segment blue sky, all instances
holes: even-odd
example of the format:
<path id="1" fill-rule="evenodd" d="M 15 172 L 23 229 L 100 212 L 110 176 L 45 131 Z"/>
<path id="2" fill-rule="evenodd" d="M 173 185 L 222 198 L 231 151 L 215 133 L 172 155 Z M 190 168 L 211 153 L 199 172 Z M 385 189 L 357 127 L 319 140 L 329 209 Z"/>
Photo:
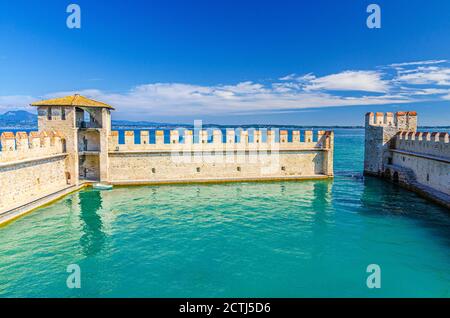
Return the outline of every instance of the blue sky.
<path id="1" fill-rule="evenodd" d="M 420 123 L 426 125 L 450 125 L 450 1 L 434 0 L 359 1 L 355 0 L 330 1 L 198 0 L 182 1 L 166 0 L 156 1 L 18 0 L 12 1 L 0 0 L 0 113 L 10 109 L 26 109 L 30 101 L 77 92 L 113 104 L 117 109 L 113 118 L 135 120 L 189 122 L 195 119 L 224 124 L 255 123 L 333 125 L 353 125 L 362 123 L 364 112 L 371 111 L 415 110 L 419 112 Z M 81 30 L 66 27 L 66 6 L 76 2 L 81 8 Z M 372 2 L 381 6 L 382 29 L 368 29 L 366 8 Z"/>

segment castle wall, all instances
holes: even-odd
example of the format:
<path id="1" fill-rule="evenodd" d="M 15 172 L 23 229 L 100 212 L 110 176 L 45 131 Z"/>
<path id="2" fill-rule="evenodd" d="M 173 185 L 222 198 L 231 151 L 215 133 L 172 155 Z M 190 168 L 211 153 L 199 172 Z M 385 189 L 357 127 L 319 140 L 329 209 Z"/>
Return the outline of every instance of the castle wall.
<path id="1" fill-rule="evenodd" d="M 365 125 L 365 149 L 364 172 L 367 174 L 382 175 L 384 168 L 384 164 L 386 160 L 387 152 L 395 135 L 400 131 L 410 131 L 415 132 L 417 128 L 416 112 L 412 112 L 382 113 L 378 112 L 376 113 L 370 113 L 366 114 Z"/>
<path id="2" fill-rule="evenodd" d="M 437 190 L 450 196 L 450 162 L 444 162 L 410 155 L 402 153 L 393 153 L 393 158 L 392 163 L 395 165 L 410 169 L 414 172 L 415 177 L 415 181 L 421 184 Z"/>
<path id="3" fill-rule="evenodd" d="M 248 131 L 240 131 L 240 142 L 235 142 L 235 131 L 228 131 L 225 139 L 220 131 L 215 130 L 209 143 L 207 131 L 199 131 L 198 142 L 194 142 L 192 131 L 184 131 L 184 140 L 180 144 L 180 131 L 170 131 L 170 144 L 164 144 L 163 131 L 156 132 L 155 143 L 149 143 L 148 131 L 142 131 L 139 145 L 134 143 L 135 137 L 133 131 L 125 132 L 125 144 L 118 144 L 118 133 L 113 131 L 110 138 L 109 165 L 109 181 L 113 183 L 158 182 L 170 182 L 243 180 L 305 178 L 331 177 L 333 173 L 333 133 L 320 131 L 316 141 L 313 141 L 311 132 L 305 132 L 305 142 L 301 142 L 294 132 L 292 142 L 288 142 L 287 131 L 280 131 L 279 141 L 275 142 L 274 132 L 269 131 L 264 143 L 258 130 L 255 134 L 253 142 L 248 142 Z"/>
<path id="4" fill-rule="evenodd" d="M 450 145 L 447 133 L 409 133 L 406 132 L 397 134 L 395 138 L 395 147 L 391 149 L 392 157 L 392 165 L 399 166 L 410 169 L 414 174 L 417 183 L 430 187 L 446 194 L 450 196 Z"/>
<path id="5" fill-rule="evenodd" d="M 403 133 L 398 133 L 395 139 L 395 149 L 433 156 L 446 158 L 450 157 L 450 146 L 448 134 L 443 132 L 439 133 L 423 132 L 410 133 L 406 132 L 401 132 Z"/>
<path id="6" fill-rule="evenodd" d="M 448 133 L 417 132 L 417 118 L 415 112 L 399 112 L 395 114 L 371 113 L 366 114 L 366 130 L 364 170 L 365 174 L 380 176 L 402 185 L 450 208 L 450 146 Z"/>
<path id="7" fill-rule="evenodd" d="M 43 132 L 39 133 L 34 132 L 29 134 L 19 132 L 15 135 L 12 133 L 3 133 L 1 137 L 2 149 L 0 152 L 0 187 L 1 191 L 0 200 L 0 214 L 4 212 L 29 203 L 33 201 L 61 190 L 67 187 L 68 181 L 66 173 L 66 160 L 67 154 L 63 152 L 63 146 L 61 142 L 61 138 L 56 134 Z"/>
<path id="8" fill-rule="evenodd" d="M 366 127 L 365 134 L 365 155 L 364 168 L 365 172 L 369 173 L 378 174 L 382 169 L 382 162 L 383 154 L 385 147 L 385 143 L 383 143 L 383 137 L 384 133 L 383 131 L 383 127 L 370 126 Z"/>

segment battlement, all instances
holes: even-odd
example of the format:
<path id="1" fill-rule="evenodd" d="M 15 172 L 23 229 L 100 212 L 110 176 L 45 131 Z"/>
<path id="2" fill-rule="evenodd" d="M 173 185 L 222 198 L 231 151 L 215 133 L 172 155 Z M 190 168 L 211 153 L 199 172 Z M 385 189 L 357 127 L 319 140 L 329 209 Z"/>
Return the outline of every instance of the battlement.
<path id="1" fill-rule="evenodd" d="M 411 132 L 399 132 L 396 136 L 398 140 L 409 141 L 431 141 L 434 143 L 449 143 L 449 134 L 445 132 L 415 132 L 417 133 Z"/>
<path id="2" fill-rule="evenodd" d="M 333 139 L 333 131 L 317 131 L 314 137 L 313 131 L 303 131 L 303 139 L 300 131 L 292 131 L 290 139 L 288 130 L 235 130 L 228 129 L 224 132 L 218 129 L 194 131 L 190 130 L 181 129 L 168 131 L 158 130 L 154 132 L 154 140 L 150 143 L 150 134 L 148 130 L 134 131 L 125 131 L 123 134 L 123 143 L 119 142 L 119 131 L 112 131 L 109 138 L 109 152 L 126 151 L 177 150 L 191 148 L 195 151 L 221 149 L 231 150 L 235 149 L 240 150 L 271 149 L 275 148 L 292 149 L 328 149 L 332 147 Z"/>
<path id="3" fill-rule="evenodd" d="M 395 146 L 393 147 L 395 150 L 399 150 L 422 154 L 430 155 L 438 157 L 450 158 L 450 151 L 449 134 L 445 132 L 398 132 L 395 138 Z"/>
<path id="4" fill-rule="evenodd" d="M 381 112 L 370 112 L 366 114 L 365 119 L 365 124 L 366 128 L 371 126 L 384 127 L 392 127 L 400 130 L 404 130 L 417 131 L 417 113 L 414 111 L 409 111 L 407 112 L 403 111 L 394 113 L 390 112 L 385 113 Z"/>
<path id="5" fill-rule="evenodd" d="M 417 112 L 397 112 L 396 114 L 390 113 L 366 113 L 366 119 L 364 173 L 370 175 L 382 177 L 416 192 L 445 206 L 450 207 L 449 177 L 450 151 L 449 134 L 445 132 L 417 132 Z"/>
<path id="6" fill-rule="evenodd" d="M 63 153 L 65 146 L 64 147 L 65 142 L 60 133 L 53 131 L 44 131 L 42 132 L 32 132 L 28 133 L 24 132 L 18 132 L 14 134 L 13 132 L 3 132 L 0 137 L 0 142 L 1 146 L 0 153 L 0 163 L 11 162 L 11 161 L 22 160 L 41 157 Z"/>
<path id="7" fill-rule="evenodd" d="M 112 131 L 109 136 L 109 182 L 117 184 L 153 183 L 230 181 L 249 180 L 266 180 L 316 178 L 328 178 L 333 176 L 333 161 L 334 133 L 330 131 L 293 131 L 273 129 L 248 130 L 236 129 L 177 129 L 173 130 Z"/>

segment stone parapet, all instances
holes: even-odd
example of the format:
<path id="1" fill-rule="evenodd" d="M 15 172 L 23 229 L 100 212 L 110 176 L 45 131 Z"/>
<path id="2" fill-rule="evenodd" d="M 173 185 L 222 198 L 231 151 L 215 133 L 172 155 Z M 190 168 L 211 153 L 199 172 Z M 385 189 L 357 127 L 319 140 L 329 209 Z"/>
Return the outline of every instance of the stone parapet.
<path id="1" fill-rule="evenodd" d="M 24 132 L 19 132 L 15 133 L 9 132 L 3 132 L 0 137 L 1 148 L 0 155 L 0 163 L 43 157 L 51 155 L 63 153 L 64 151 L 64 145 L 65 141 L 58 132 L 53 131 L 45 132 L 32 132 L 28 133 Z"/>
<path id="2" fill-rule="evenodd" d="M 410 111 L 406 112 L 403 111 L 394 113 L 390 112 L 385 113 L 381 112 L 370 112 L 366 113 L 365 120 L 365 124 L 366 128 L 370 126 L 390 127 L 394 127 L 403 130 L 408 130 L 415 131 L 417 128 L 417 113 L 414 111 Z"/>
<path id="3" fill-rule="evenodd" d="M 171 151 L 189 150 L 202 151 L 224 150 L 228 149 L 251 150 L 259 149 L 263 150 L 278 149 L 328 149 L 332 147 L 331 139 L 333 135 L 331 131 L 318 131 L 314 133 L 308 130 L 303 132 L 297 131 L 292 131 L 292 138 L 288 139 L 288 131 L 284 130 L 279 131 L 275 130 L 253 130 L 251 139 L 249 130 L 226 130 L 224 139 L 222 130 L 200 130 L 196 132 L 197 136 L 195 139 L 191 130 L 174 130 L 168 131 L 158 130 L 154 132 L 154 142 L 150 142 L 149 131 L 125 131 L 124 136 L 123 143 L 119 143 L 119 131 L 112 131 L 109 138 L 109 152 L 120 151 L 152 151 L 156 150 Z M 140 141 L 136 142 L 135 134 L 140 134 Z M 165 135 L 169 136 L 167 144 L 165 141 Z M 236 141 L 236 135 L 240 137 Z"/>
<path id="4" fill-rule="evenodd" d="M 395 138 L 395 149 L 400 150 L 423 154 L 431 155 L 450 159 L 450 151 L 449 134 L 445 132 L 419 132 L 415 133 L 411 132 L 399 132 Z"/>

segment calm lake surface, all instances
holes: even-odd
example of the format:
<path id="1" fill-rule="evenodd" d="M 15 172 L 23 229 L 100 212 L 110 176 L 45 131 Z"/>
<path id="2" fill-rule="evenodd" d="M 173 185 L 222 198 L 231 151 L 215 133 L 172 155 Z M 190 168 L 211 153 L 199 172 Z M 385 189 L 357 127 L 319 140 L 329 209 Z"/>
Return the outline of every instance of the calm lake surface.
<path id="1" fill-rule="evenodd" d="M 5 297 L 308 297 L 450 297 L 450 212 L 398 187 L 373 178 L 362 178 L 364 129 L 337 129 L 335 143 L 335 180 L 323 181 L 127 187 L 118 187 L 111 191 L 86 190 L 68 196 L 53 205 L 42 208 L 0 229 L 0 296 Z M 368 264 L 378 264 L 381 268 L 381 289 L 367 289 Z M 78 264 L 81 269 L 81 289 L 67 289 L 68 264 Z"/>

